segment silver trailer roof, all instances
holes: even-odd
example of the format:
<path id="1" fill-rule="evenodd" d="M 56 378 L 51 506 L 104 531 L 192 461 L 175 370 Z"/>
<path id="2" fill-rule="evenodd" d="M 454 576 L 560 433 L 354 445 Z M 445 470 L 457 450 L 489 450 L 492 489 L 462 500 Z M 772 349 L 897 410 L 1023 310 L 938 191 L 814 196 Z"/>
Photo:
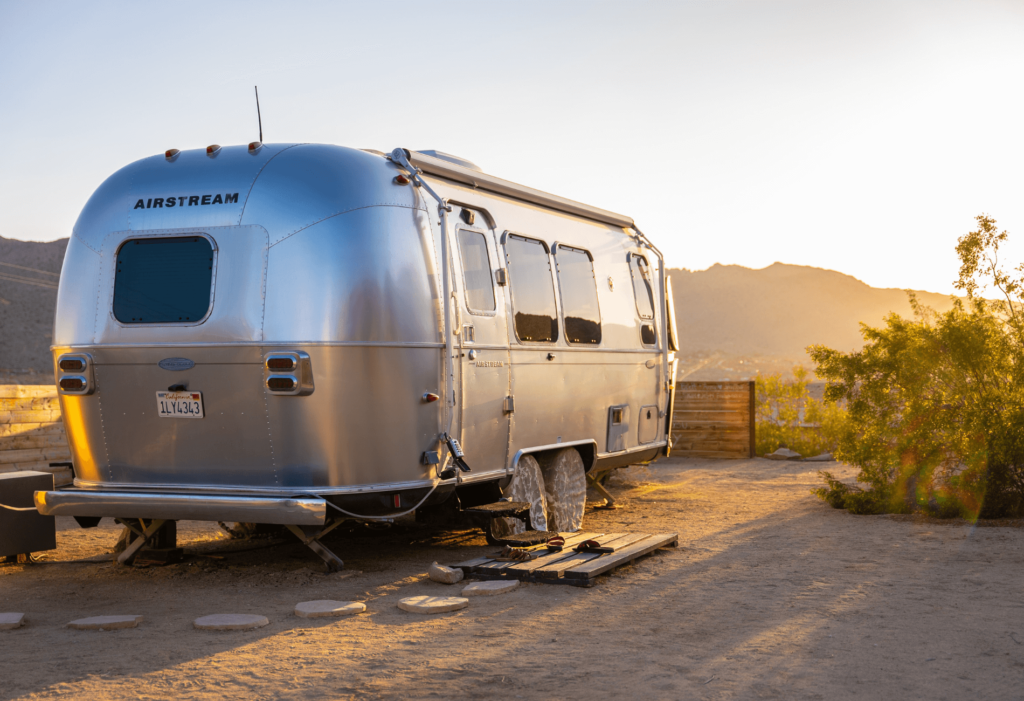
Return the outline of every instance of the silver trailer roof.
<path id="1" fill-rule="evenodd" d="M 409 150 L 409 159 L 412 164 L 426 173 L 445 178 L 491 192 L 512 197 L 574 215 L 625 228 L 634 228 L 634 220 L 630 217 L 554 195 L 493 176 L 472 168 L 461 166 L 453 160 L 437 157 L 425 152 L 418 152 Z"/>

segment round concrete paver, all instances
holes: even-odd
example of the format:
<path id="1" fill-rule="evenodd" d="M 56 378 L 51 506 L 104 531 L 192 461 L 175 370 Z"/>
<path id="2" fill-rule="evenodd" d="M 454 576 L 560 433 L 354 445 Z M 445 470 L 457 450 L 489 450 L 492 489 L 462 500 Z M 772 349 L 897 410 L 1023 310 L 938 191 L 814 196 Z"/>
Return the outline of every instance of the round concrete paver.
<path id="1" fill-rule="evenodd" d="M 462 596 L 466 597 L 473 596 L 490 596 L 502 594 L 509 592 L 519 587 L 519 580 L 512 580 L 508 581 L 486 581 L 476 582 L 469 585 L 462 589 Z"/>
<path id="2" fill-rule="evenodd" d="M 18 628 L 24 624 L 24 613 L 0 613 L 0 630 L 6 630 Z"/>
<path id="3" fill-rule="evenodd" d="M 79 630 L 111 630 L 127 628 L 135 628 L 143 618 L 141 615 L 132 615 L 122 616 L 112 615 L 110 616 L 98 616 L 75 620 L 67 624 L 67 627 Z"/>
<path id="4" fill-rule="evenodd" d="M 403 610 L 414 613 L 429 614 L 443 613 L 458 610 L 467 607 L 469 603 L 469 599 L 458 597 L 441 597 L 424 595 L 406 598 L 399 601 L 398 607 Z"/>
<path id="5" fill-rule="evenodd" d="M 297 604 L 294 611 L 295 615 L 305 618 L 340 616 L 362 613 L 366 610 L 366 605 L 360 602 L 325 600 L 317 600 Z"/>
<path id="6" fill-rule="evenodd" d="M 268 625 L 269 621 L 265 616 L 246 614 L 214 614 L 195 619 L 194 624 L 195 629 L 224 631 L 237 630 L 251 630 Z"/>

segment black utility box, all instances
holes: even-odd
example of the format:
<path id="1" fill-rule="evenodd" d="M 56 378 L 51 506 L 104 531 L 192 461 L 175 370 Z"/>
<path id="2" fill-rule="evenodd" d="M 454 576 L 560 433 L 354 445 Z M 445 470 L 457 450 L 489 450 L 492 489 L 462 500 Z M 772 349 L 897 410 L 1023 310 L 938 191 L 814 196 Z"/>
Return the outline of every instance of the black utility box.
<path id="1" fill-rule="evenodd" d="M 56 549 L 55 528 L 55 518 L 51 516 L 43 516 L 34 510 L 34 491 L 52 491 L 54 487 L 54 479 L 52 474 L 34 471 L 21 471 L 0 475 L 0 504 L 17 508 L 32 508 L 32 511 L 16 511 L 0 507 L 0 557 L 4 557 Z"/>

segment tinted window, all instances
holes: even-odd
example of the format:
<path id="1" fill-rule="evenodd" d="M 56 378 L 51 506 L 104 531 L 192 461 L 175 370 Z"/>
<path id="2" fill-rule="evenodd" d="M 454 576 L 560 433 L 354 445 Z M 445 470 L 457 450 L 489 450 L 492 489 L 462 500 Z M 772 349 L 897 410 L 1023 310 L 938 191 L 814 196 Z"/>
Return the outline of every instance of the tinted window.
<path id="1" fill-rule="evenodd" d="M 579 343 L 598 344 L 601 340 L 601 323 L 593 263 L 586 251 L 560 246 L 556 250 L 556 262 L 566 338 L 569 343 Z"/>
<path id="2" fill-rule="evenodd" d="M 492 311 L 496 308 L 490 266 L 485 237 L 482 233 L 460 229 L 459 234 L 460 250 L 464 272 L 466 292 L 466 303 L 469 309 L 479 311 Z"/>
<path id="3" fill-rule="evenodd" d="M 517 336 L 521 341 L 552 342 L 558 339 L 558 329 L 553 285 L 551 279 L 549 258 L 546 248 L 541 242 L 516 236 L 509 236 L 505 246 L 508 260 L 509 276 L 515 313 L 514 323 Z"/>
<path id="4" fill-rule="evenodd" d="M 648 263 L 643 257 L 631 253 L 630 258 L 630 267 L 637 309 L 639 316 L 646 319 L 654 319 L 654 306 L 653 287 L 651 273 Z"/>
<path id="5" fill-rule="evenodd" d="M 211 305 L 211 291 L 213 252 L 210 242 L 205 237 L 177 237 L 128 240 L 118 250 L 114 287 L 113 311 L 116 319 L 122 323 L 143 323 L 196 322 L 205 317 Z"/>

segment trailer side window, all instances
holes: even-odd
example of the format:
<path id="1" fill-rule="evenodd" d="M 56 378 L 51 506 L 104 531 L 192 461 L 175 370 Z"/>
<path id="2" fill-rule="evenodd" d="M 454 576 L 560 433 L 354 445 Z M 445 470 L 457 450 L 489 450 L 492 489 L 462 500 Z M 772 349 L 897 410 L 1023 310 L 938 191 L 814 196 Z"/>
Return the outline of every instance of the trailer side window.
<path id="1" fill-rule="evenodd" d="M 460 229 L 458 234 L 465 281 L 465 293 L 467 307 L 472 311 L 492 312 L 495 308 L 495 300 L 490 265 L 485 237 L 482 233 L 464 229 Z"/>
<path id="2" fill-rule="evenodd" d="M 644 319 L 654 319 L 654 302 L 652 276 L 648 262 L 644 257 L 634 254 L 629 254 L 629 261 L 637 310 L 640 317 Z"/>
<path id="3" fill-rule="evenodd" d="M 209 240 L 201 236 L 134 239 L 124 242 L 117 252 L 114 285 L 113 312 L 116 319 L 123 324 L 178 323 L 194 323 L 202 320 L 208 313 L 212 302 L 213 248 Z"/>
<path id="4" fill-rule="evenodd" d="M 546 246 L 539 241 L 511 235 L 505 243 L 514 312 L 514 324 L 517 337 L 522 341 L 535 342 L 555 342 L 559 336 L 553 284 L 551 279 L 550 260 Z"/>
<path id="5" fill-rule="evenodd" d="M 566 339 L 569 343 L 582 344 L 599 344 L 601 340 L 601 320 L 598 302 L 596 282 L 592 259 L 589 253 L 583 250 L 559 245 L 556 250 L 556 266 L 561 297 Z"/>

